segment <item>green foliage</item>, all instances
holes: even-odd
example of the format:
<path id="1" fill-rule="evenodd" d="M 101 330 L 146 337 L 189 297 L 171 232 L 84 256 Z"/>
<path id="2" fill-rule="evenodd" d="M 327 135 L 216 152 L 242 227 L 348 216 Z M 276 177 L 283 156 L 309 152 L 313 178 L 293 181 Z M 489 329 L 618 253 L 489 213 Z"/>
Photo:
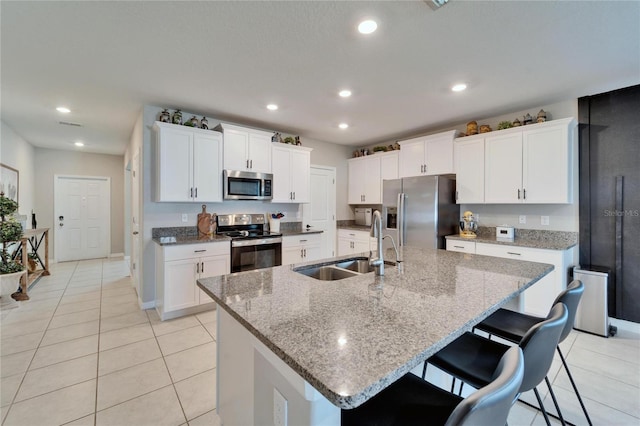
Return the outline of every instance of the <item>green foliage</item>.
<path id="1" fill-rule="evenodd" d="M 1 262 L 0 265 L 0 275 L 3 274 L 8 274 L 22 271 L 25 267 L 23 265 L 15 261 L 10 261 L 6 262 Z"/>
<path id="2" fill-rule="evenodd" d="M 20 240 L 23 234 L 22 225 L 13 218 L 11 218 L 0 223 L 0 242 L 7 242 Z"/>
<path id="3" fill-rule="evenodd" d="M 6 216 L 11 214 L 18 210 L 18 203 L 11 199 L 4 196 L 0 196 L 0 216 Z"/>
<path id="4" fill-rule="evenodd" d="M 511 122 L 507 121 L 503 121 L 499 123 L 497 128 L 499 129 L 497 130 L 512 128 L 513 126 L 513 124 Z"/>

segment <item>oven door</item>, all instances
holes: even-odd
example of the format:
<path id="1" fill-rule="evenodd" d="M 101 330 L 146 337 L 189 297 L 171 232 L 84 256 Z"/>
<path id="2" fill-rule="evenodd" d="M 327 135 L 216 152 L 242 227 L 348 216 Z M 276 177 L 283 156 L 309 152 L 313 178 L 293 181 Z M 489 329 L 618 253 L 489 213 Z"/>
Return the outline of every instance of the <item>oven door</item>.
<path id="1" fill-rule="evenodd" d="M 281 238 L 271 238 L 267 239 L 262 239 L 236 240 L 231 242 L 231 272 L 237 272 L 279 266 L 282 264 L 282 245 Z"/>

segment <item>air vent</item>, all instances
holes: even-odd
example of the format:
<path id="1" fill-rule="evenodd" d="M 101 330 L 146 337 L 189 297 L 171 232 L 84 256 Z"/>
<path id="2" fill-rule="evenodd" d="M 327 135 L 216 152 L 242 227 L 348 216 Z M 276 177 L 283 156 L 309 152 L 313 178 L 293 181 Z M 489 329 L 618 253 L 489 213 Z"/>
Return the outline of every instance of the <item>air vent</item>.
<path id="1" fill-rule="evenodd" d="M 447 0 L 424 0 L 429 6 L 431 8 L 434 10 L 436 10 L 442 6 L 443 6 L 449 1 Z"/>
<path id="2" fill-rule="evenodd" d="M 82 127 L 82 125 L 77 123 L 68 122 L 64 121 L 60 121 L 59 124 L 68 126 L 77 127 Z"/>

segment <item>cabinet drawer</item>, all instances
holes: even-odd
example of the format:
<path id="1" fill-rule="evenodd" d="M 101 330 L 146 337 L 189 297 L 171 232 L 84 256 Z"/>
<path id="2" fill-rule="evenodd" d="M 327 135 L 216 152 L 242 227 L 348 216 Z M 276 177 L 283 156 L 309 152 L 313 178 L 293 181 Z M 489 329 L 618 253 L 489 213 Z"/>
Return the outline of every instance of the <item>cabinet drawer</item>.
<path id="1" fill-rule="evenodd" d="M 171 246 L 164 247 L 164 261 L 168 261 L 193 258 L 206 256 L 230 254 L 230 243 L 228 242 L 208 243 L 194 244 Z"/>
<path id="2" fill-rule="evenodd" d="M 337 237 L 346 239 L 357 240 L 364 242 L 367 244 L 369 244 L 370 233 L 367 231 L 361 231 L 345 229 L 338 229 Z"/>
<path id="3" fill-rule="evenodd" d="M 486 255 L 504 258 L 510 258 L 514 259 L 558 265 L 562 263 L 562 258 L 563 254 L 561 251 L 540 249 L 505 245 L 493 244 L 477 243 L 476 248 L 476 254 Z"/>
<path id="4" fill-rule="evenodd" d="M 476 243 L 473 241 L 452 240 L 446 239 L 446 250 L 449 251 L 462 252 L 474 254 L 476 253 Z"/>
<path id="5" fill-rule="evenodd" d="M 287 236 L 283 237 L 282 242 L 282 249 L 293 247 L 303 247 L 313 245 L 321 245 L 321 234 L 309 234 L 307 235 L 303 235 Z"/>

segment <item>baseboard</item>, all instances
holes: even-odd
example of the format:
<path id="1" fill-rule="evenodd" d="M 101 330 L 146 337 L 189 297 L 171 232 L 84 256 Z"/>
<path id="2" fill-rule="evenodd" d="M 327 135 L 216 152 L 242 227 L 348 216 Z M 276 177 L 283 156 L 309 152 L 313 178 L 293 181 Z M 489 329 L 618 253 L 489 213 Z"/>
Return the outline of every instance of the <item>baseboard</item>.
<path id="1" fill-rule="evenodd" d="M 112 253 L 107 257 L 111 258 L 120 257 L 124 257 L 124 253 Z"/>
<path id="2" fill-rule="evenodd" d="M 143 303 L 138 297 L 138 303 L 141 309 L 144 310 L 155 308 L 155 301 L 145 302 Z"/>
<path id="3" fill-rule="evenodd" d="M 128 262 L 130 261 L 130 257 L 129 255 L 125 255 L 124 258 L 124 260 Z"/>

